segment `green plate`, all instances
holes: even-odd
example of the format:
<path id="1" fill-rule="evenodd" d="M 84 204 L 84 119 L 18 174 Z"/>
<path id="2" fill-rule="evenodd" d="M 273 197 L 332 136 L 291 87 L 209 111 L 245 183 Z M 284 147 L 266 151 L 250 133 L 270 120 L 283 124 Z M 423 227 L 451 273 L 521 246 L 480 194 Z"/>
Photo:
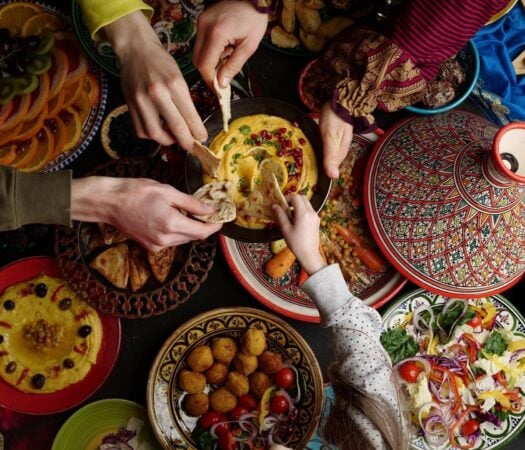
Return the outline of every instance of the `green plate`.
<path id="1" fill-rule="evenodd" d="M 122 399 L 105 399 L 88 404 L 73 414 L 63 425 L 59 431 L 53 443 L 52 450 L 84 450 L 98 449 L 98 446 L 88 447 L 89 442 L 99 436 L 101 438 L 107 434 L 115 432 L 121 426 L 126 426 L 130 417 L 134 417 L 145 422 L 145 424 L 141 430 L 139 436 L 139 443 L 146 442 L 151 446 L 153 450 L 160 450 L 160 446 L 153 436 L 147 420 L 144 408 L 139 404 L 134 402 Z"/>

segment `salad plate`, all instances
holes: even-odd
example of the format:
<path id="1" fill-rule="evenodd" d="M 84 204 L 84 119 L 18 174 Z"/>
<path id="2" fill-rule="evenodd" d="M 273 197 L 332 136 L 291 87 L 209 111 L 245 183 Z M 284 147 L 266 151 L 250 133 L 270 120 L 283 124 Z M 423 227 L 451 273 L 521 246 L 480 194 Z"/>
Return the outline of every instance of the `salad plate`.
<path id="1" fill-rule="evenodd" d="M 510 301 L 499 295 L 476 299 L 452 299 L 420 289 L 404 295 L 384 313 L 382 343 L 391 357 L 402 388 L 407 395 L 413 418 L 412 448 L 421 450 L 463 448 L 482 450 L 502 448 L 518 435 L 525 425 L 525 354 L 525 318 Z"/>

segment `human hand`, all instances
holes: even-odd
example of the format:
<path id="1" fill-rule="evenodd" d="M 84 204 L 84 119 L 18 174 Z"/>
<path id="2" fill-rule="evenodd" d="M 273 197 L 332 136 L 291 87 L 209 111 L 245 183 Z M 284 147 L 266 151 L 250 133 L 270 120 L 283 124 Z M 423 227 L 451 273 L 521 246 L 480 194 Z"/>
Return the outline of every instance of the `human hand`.
<path id="1" fill-rule="evenodd" d="M 273 205 L 273 209 L 275 213 L 285 240 L 288 246 L 300 263 L 303 269 L 310 275 L 318 271 L 326 265 L 319 251 L 319 231 L 320 219 L 307 198 L 303 195 L 294 194 L 289 198 L 293 207 L 293 221 L 290 221 L 284 210 L 278 205 Z"/>
<path id="2" fill-rule="evenodd" d="M 345 159 L 350 147 L 353 135 L 353 126 L 342 119 L 334 112 L 329 101 L 323 105 L 320 113 L 319 126 L 322 138 L 323 146 L 323 163 L 326 174 L 331 178 L 334 179 L 339 177 L 339 168 L 344 159 Z"/>
<path id="3" fill-rule="evenodd" d="M 181 210 L 193 214 L 209 214 L 215 209 L 201 202 L 194 197 L 183 193 L 168 185 L 149 179 L 137 178 L 87 177 L 73 180 L 71 199 L 71 219 L 89 222 L 104 222 L 117 227 L 150 251 L 157 251 L 165 247 L 179 245 L 197 239 L 204 239 L 221 228 L 222 224 L 209 224 L 200 222 L 184 215 Z"/>
<path id="4" fill-rule="evenodd" d="M 127 15 L 108 25 L 104 29 L 120 62 L 122 91 L 126 100 L 136 133 L 138 137 L 152 139 L 164 145 L 170 145 L 177 141 L 186 151 L 191 151 L 194 137 L 200 141 L 206 140 L 207 132 L 192 101 L 187 84 L 177 64 L 171 55 L 165 50 L 153 29 L 140 10 Z"/>
<path id="5" fill-rule="evenodd" d="M 229 56 L 227 60 L 221 67 L 217 76 L 220 86 L 227 87 L 234 76 L 238 74 L 247 60 L 256 50 L 266 30 L 269 15 L 258 12 L 249 2 L 225 0 L 212 5 L 199 16 L 197 23 L 197 35 L 193 52 L 193 63 L 199 70 L 207 85 L 212 86 L 216 70 L 222 58 Z"/>

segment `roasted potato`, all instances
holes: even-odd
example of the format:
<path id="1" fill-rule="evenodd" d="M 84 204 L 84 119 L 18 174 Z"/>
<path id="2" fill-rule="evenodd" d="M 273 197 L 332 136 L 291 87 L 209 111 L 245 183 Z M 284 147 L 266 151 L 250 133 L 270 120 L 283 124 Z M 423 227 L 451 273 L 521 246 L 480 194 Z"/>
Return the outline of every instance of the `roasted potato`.
<path id="1" fill-rule="evenodd" d="M 206 378 L 203 374 L 186 370 L 182 370 L 179 375 L 179 387 L 183 390 L 190 394 L 196 394 L 204 391 L 206 383 Z"/>
<path id="2" fill-rule="evenodd" d="M 240 397 L 248 393 L 250 389 L 249 381 L 247 377 L 239 372 L 233 371 L 228 374 L 226 379 L 225 386 L 227 388 L 237 397 Z"/>
<path id="3" fill-rule="evenodd" d="M 266 348 L 266 337 L 264 332 L 258 329 L 254 328 L 249 328 L 244 334 L 241 339 L 241 350 L 244 354 L 258 356 L 263 353 Z"/>
<path id="4" fill-rule="evenodd" d="M 304 6 L 303 1 L 305 0 L 296 0 L 295 10 L 296 14 L 301 27 L 305 32 L 310 33 L 315 33 L 321 25 L 321 17 L 318 11 L 313 9 L 310 9 Z"/>
<path id="5" fill-rule="evenodd" d="M 320 10 L 324 8 L 326 6 L 323 0 L 303 0 L 303 5 L 307 8 L 315 10 Z"/>
<path id="6" fill-rule="evenodd" d="M 279 371 L 283 366 L 282 359 L 280 355 L 274 352 L 266 351 L 258 357 L 258 365 L 260 370 L 266 374 L 272 375 Z"/>
<path id="7" fill-rule="evenodd" d="M 187 358 L 187 363 L 193 371 L 198 372 L 203 372 L 210 368 L 214 361 L 211 348 L 207 346 L 202 345 L 194 348 L 190 353 Z"/>
<path id="8" fill-rule="evenodd" d="M 224 364 L 219 362 L 215 362 L 206 372 L 206 381 L 211 384 L 223 384 L 228 374 L 228 367 Z"/>
<path id="9" fill-rule="evenodd" d="M 210 394 L 210 400 L 209 398 L 211 408 L 218 413 L 223 414 L 229 413 L 237 404 L 237 398 L 230 390 L 225 387 L 221 387 Z"/>
<path id="10" fill-rule="evenodd" d="M 182 406 L 185 412 L 189 415 L 194 417 L 198 417 L 204 414 L 208 411 L 209 407 L 210 401 L 207 394 L 203 393 L 199 393 L 195 394 L 188 394 L 183 398 Z"/>
<path id="11" fill-rule="evenodd" d="M 271 42 L 275 45 L 281 48 L 294 48 L 300 46 L 300 41 L 293 35 L 287 32 L 279 26 L 272 27 L 270 34 Z"/>
<path id="12" fill-rule="evenodd" d="M 214 358 L 218 361 L 225 364 L 229 364 L 233 359 L 238 350 L 238 346 L 234 339 L 227 337 L 221 337 L 212 342 L 212 353 Z"/>
<path id="13" fill-rule="evenodd" d="M 253 355 L 248 355 L 242 352 L 238 352 L 233 360 L 233 364 L 236 369 L 241 373 L 246 376 L 252 373 L 257 369 L 258 363 L 257 357 Z"/>
<path id="14" fill-rule="evenodd" d="M 319 28 L 316 33 L 318 37 L 326 39 L 332 39 L 344 29 L 354 24 L 353 20 L 346 17 L 338 16 L 327 20 L 321 24 Z"/>
<path id="15" fill-rule="evenodd" d="M 295 29 L 296 23 L 295 6 L 296 0 L 283 0 L 282 3 L 281 24 L 285 31 L 289 33 L 293 33 Z"/>
<path id="16" fill-rule="evenodd" d="M 271 381 L 268 375 L 260 371 L 257 371 L 251 374 L 249 378 L 250 390 L 257 398 L 261 398 L 266 390 L 271 386 Z"/>
<path id="17" fill-rule="evenodd" d="M 320 37 L 316 34 L 311 34 L 307 33 L 301 28 L 299 32 L 300 39 L 304 46 L 309 50 L 313 52 L 318 52 L 322 50 L 326 43 L 325 39 Z"/>

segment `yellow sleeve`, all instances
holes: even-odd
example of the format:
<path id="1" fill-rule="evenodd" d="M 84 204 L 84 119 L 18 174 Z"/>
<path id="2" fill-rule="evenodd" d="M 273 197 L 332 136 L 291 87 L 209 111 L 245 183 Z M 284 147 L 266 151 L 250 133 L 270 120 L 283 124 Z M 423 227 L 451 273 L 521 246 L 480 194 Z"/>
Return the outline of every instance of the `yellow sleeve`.
<path id="1" fill-rule="evenodd" d="M 153 13 L 153 8 L 147 4 L 140 0 L 77 0 L 81 8 L 92 38 L 97 41 L 103 39 L 99 31 L 105 26 L 130 13 L 141 9 L 149 20 Z"/>

